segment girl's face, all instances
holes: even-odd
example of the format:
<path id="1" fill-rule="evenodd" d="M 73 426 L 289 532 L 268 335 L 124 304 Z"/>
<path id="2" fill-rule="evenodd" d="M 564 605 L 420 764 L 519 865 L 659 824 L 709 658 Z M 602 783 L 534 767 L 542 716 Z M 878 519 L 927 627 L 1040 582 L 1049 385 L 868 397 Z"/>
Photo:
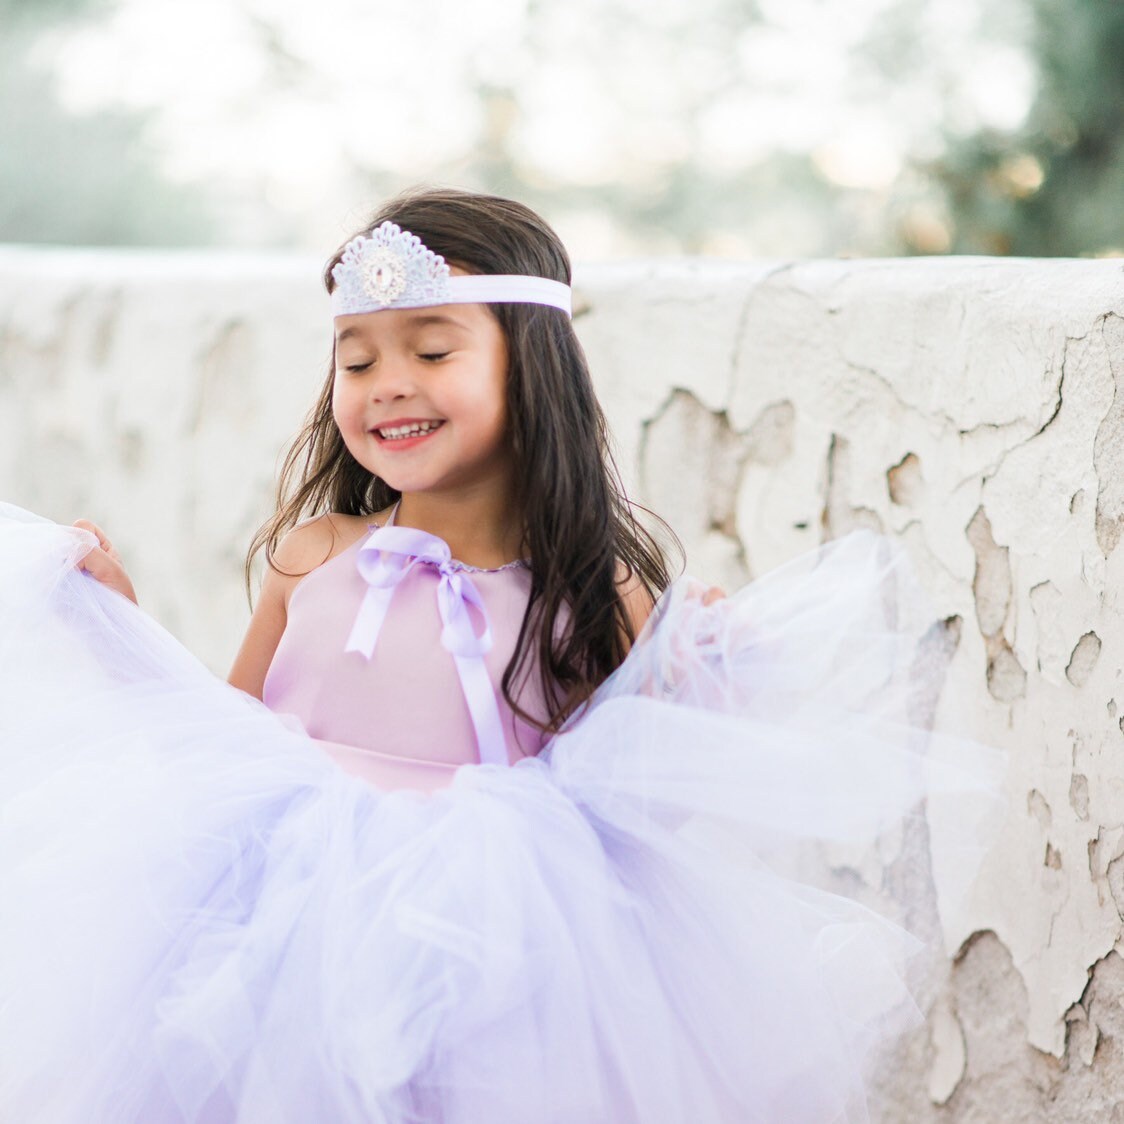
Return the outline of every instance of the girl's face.
<path id="1" fill-rule="evenodd" d="M 510 491 L 512 469 L 506 401 L 508 355 L 505 337 L 497 319 L 485 305 L 450 305 L 410 310 L 391 310 L 336 317 L 333 415 L 349 451 L 361 465 L 396 491 L 457 495 L 480 489 Z"/>

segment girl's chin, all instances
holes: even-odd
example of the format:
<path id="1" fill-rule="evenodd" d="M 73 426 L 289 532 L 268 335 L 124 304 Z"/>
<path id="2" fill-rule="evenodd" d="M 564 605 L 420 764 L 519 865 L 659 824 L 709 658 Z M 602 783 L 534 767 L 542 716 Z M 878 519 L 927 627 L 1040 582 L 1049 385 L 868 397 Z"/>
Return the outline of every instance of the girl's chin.
<path id="1" fill-rule="evenodd" d="M 380 463 L 369 470 L 390 489 L 401 494 L 421 494 L 441 489 L 442 481 L 436 476 L 419 472 L 410 472 L 396 471 L 394 466 L 388 466 L 384 463 Z"/>

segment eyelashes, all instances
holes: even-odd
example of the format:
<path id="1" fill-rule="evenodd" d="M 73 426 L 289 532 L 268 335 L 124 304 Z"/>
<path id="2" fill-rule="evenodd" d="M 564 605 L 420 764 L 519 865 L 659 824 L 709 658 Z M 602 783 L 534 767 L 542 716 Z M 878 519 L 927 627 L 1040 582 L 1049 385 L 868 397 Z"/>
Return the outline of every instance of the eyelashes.
<path id="1" fill-rule="evenodd" d="M 448 351 L 443 352 L 423 353 L 418 353 L 417 358 L 423 361 L 431 363 L 439 362 L 449 357 L 452 353 Z M 361 373 L 369 369 L 373 365 L 372 361 L 366 363 L 345 365 L 342 369 L 349 373 Z"/>

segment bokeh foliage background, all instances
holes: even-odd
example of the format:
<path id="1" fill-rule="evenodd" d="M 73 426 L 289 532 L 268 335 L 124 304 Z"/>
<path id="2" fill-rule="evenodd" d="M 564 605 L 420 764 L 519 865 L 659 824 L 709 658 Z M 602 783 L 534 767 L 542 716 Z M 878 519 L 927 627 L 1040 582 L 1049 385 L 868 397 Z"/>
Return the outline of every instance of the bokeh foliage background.
<path id="1" fill-rule="evenodd" d="M 344 213 L 412 182 L 449 182 L 515 195 L 546 211 L 580 257 L 678 253 L 783 256 L 973 253 L 1042 256 L 1124 253 L 1124 2 L 1120 0 L 596 0 L 498 0 L 452 19 L 452 0 L 422 0 L 407 13 L 340 0 L 310 6 L 253 0 L 201 0 L 190 18 L 209 31 L 192 47 L 168 4 L 168 30 L 160 30 L 158 0 L 0 0 L 0 242 L 120 245 L 242 245 L 323 249 L 350 225 Z M 156 66 L 179 41 L 180 55 L 168 54 L 168 81 L 138 93 L 130 79 Z M 209 96 L 210 114 L 189 109 Z"/>

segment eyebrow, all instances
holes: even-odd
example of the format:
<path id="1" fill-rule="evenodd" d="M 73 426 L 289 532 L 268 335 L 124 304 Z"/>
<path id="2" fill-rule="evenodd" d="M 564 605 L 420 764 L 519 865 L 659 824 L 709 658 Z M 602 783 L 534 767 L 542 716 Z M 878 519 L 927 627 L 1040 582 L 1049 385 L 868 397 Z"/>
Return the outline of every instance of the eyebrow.
<path id="1" fill-rule="evenodd" d="M 450 327 L 466 333 L 471 333 L 471 329 L 458 319 L 447 315 L 433 313 L 418 317 L 411 318 L 407 326 L 407 330 L 416 329 L 434 325 Z M 363 334 L 361 328 L 353 325 L 342 330 L 336 337 L 336 342 L 341 343 L 349 338 Z"/>

